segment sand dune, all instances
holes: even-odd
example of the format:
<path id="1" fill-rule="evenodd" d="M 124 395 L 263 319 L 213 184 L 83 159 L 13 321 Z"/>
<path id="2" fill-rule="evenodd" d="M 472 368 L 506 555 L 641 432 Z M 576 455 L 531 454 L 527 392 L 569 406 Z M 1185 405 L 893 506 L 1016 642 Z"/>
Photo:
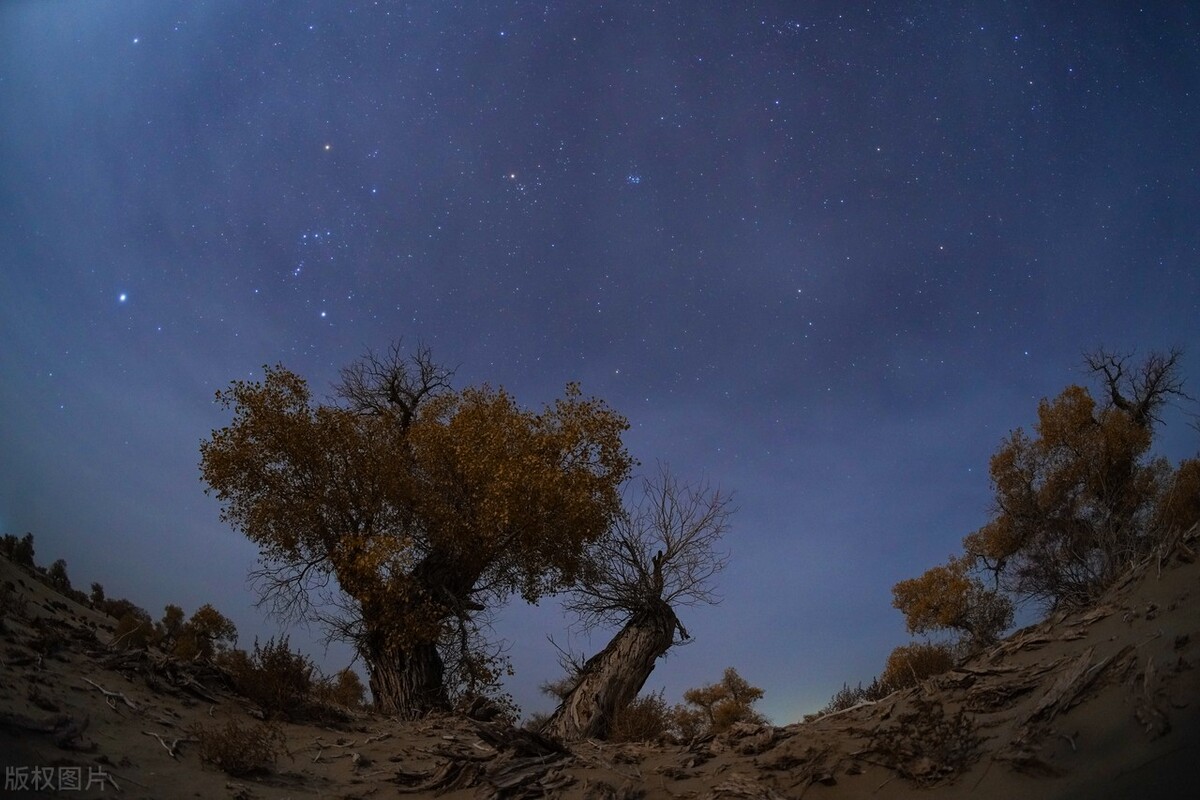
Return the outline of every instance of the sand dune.
<path id="1" fill-rule="evenodd" d="M 234 723 L 248 729 L 258 724 L 249 705 L 225 689 L 217 672 L 150 652 L 122 653 L 107 647 L 114 621 L 53 592 L 7 560 L 0 558 L 0 581 L 13 583 L 0 637 L 0 759 L 7 796 L 182 798 L 392 797 L 396 796 L 622 798 L 1016 798 L 1190 797 L 1200 786 L 1193 761 L 1200 752 L 1200 570 L 1196 529 L 1130 573 L 1093 606 L 1017 632 L 989 652 L 915 688 L 828 717 L 783 727 L 740 726 L 724 735 L 683 746 L 575 743 L 568 748 L 502 724 L 449 715 L 407 723 L 357 711 L 324 725 L 280 723 L 279 756 L 270 771 L 236 778 L 202 761 L 191 730 Z"/>

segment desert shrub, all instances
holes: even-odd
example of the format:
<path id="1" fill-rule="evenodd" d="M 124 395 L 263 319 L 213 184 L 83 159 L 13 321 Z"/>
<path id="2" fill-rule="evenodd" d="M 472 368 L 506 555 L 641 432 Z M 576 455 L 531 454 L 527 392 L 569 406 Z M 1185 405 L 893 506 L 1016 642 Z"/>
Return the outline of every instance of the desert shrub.
<path id="1" fill-rule="evenodd" d="M 615 714 L 609 728 L 609 740 L 615 742 L 643 742 L 654 741 L 671 732 L 675 725 L 671 711 L 661 691 L 639 696 Z"/>
<path id="2" fill-rule="evenodd" d="M 155 632 L 158 643 L 166 652 L 173 652 L 177 640 L 183 628 L 185 619 L 183 609 L 179 606 L 169 603 L 164 609 L 164 613 L 161 619 L 155 625 Z"/>
<path id="3" fill-rule="evenodd" d="M 61 593 L 67 593 L 72 589 L 66 568 L 66 563 L 64 559 L 58 559 L 51 564 L 46 573 L 47 584 L 53 589 Z"/>
<path id="4" fill-rule="evenodd" d="M 19 538 L 11 534 L 4 535 L 0 542 L 0 552 L 15 564 L 31 569 L 35 567 L 34 558 L 33 534 L 27 532 L 24 537 Z"/>
<path id="5" fill-rule="evenodd" d="M 244 659 L 231 658 L 221 665 L 230 670 L 235 689 L 258 706 L 268 718 L 298 719 L 308 713 L 312 704 L 314 666 L 306 656 L 290 650 L 288 637 L 283 637 L 277 641 L 273 638 L 261 646 L 255 641 L 253 653 Z"/>
<path id="6" fill-rule="evenodd" d="M 10 581 L 6 581 L 0 588 L 0 620 L 19 619 L 26 619 L 28 614 L 28 600 L 26 596 L 16 591 L 16 586 Z"/>
<path id="7" fill-rule="evenodd" d="M 877 680 L 888 693 L 914 686 L 927 678 L 945 672 L 955 665 L 955 649 L 952 645 L 941 643 L 916 642 L 894 648 L 887 660 L 884 671 Z"/>
<path id="8" fill-rule="evenodd" d="M 190 732 L 199 745 L 199 756 L 202 762 L 212 765 L 233 776 L 244 776 L 268 771 L 275 763 L 284 745 L 283 735 L 277 727 L 267 724 L 242 725 L 231 719 L 223 725 L 213 726 L 197 726 Z"/>
<path id="9" fill-rule="evenodd" d="M 876 702 L 892 692 L 876 677 L 871 683 L 864 687 L 861 682 L 854 687 L 850 687 L 847 683 L 832 696 L 828 704 L 813 716 L 820 716 L 844 710 L 863 702 Z"/>
<path id="10" fill-rule="evenodd" d="M 353 709 L 358 709 L 364 707 L 366 689 L 357 673 L 348 667 L 331 676 L 323 677 L 316 681 L 313 686 L 312 695 L 318 702 Z"/>
<path id="11" fill-rule="evenodd" d="M 973 650 L 990 645 L 1013 623 L 1013 605 L 1007 597 L 987 585 L 976 575 L 974 561 L 967 557 L 952 557 L 946 565 L 931 568 L 919 577 L 898 582 L 893 588 L 893 606 L 905 615 L 908 631 L 913 634 L 924 634 L 948 630 L 960 638 L 966 648 Z"/>
<path id="12" fill-rule="evenodd" d="M 751 706 L 764 695 L 763 690 L 749 684 L 733 667 L 725 669 L 721 682 L 689 690 L 684 693 L 684 704 L 672 709 L 672 717 L 682 738 L 686 740 L 710 733 L 719 734 L 739 722 L 762 724 L 767 720 Z"/>
<path id="13" fill-rule="evenodd" d="M 1200 522 L 1200 459 L 1188 459 L 1181 462 L 1170 479 L 1165 490 L 1159 499 L 1153 515 L 1153 526 L 1164 534 L 1174 531 L 1189 529 Z"/>
<path id="14" fill-rule="evenodd" d="M 532 731 L 539 731 L 543 729 L 550 719 L 551 714 L 548 712 L 532 712 L 523 719 L 520 727 L 525 730 Z"/>
<path id="15" fill-rule="evenodd" d="M 113 634 L 110 646 L 114 648 L 123 650 L 138 649 L 146 649 L 157 641 L 157 634 L 153 623 L 148 613 L 136 606 L 127 611 L 119 618 Z"/>
<path id="16" fill-rule="evenodd" d="M 137 616 L 143 616 L 149 620 L 149 615 L 146 611 L 130 601 L 126 599 L 102 599 L 98 606 L 98 610 L 117 620 L 119 620 L 128 614 L 133 614 Z"/>
<path id="17" fill-rule="evenodd" d="M 165 615 L 158 627 L 163 636 L 163 647 L 176 657 L 185 660 L 211 660 L 220 652 L 231 648 L 236 641 L 237 633 L 235 624 L 209 604 L 204 604 L 184 623 L 182 610 L 175 606 L 167 606 Z"/>

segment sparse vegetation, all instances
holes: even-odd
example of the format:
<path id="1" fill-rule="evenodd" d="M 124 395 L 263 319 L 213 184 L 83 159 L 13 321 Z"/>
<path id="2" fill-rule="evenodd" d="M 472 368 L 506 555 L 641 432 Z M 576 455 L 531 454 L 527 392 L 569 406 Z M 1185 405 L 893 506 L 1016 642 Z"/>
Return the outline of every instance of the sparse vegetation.
<path id="1" fill-rule="evenodd" d="M 355 671 L 347 667 L 330 676 L 321 678 L 313 684 L 312 695 L 317 702 L 353 710 L 362 708 L 366 700 L 366 688 Z"/>
<path id="2" fill-rule="evenodd" d="M 1102 400 L 1097 401 L 1086 387 L 1069 386 L 1053 400 L 1042 399 L 1032 437 L 1019 428 L 1007 436 L 989 463 L 995 497 L 992 520 L 963 540 L 964 553 L 892 587 L 895 607 L 903 613 L 910 634 L 950 633 L 953 638 L 944 644 L 912 644 L 895 649 L 882 676 L 868 687 L 844 685 L 821 713 L 841 710 L 864 700 L 873 700 L 950 667 L 956 658 L 993 644 L 1012 624 L 1014 603 L 1032 599 L 1048 609 L 1080 607 L 1095 598 L 1124 572 L 1173 535 L 1200 522 L 1200 459 L 1183 460 L 1175 470 L 1164 460 L 1149 455 L 1163 406 L 1185 396 L 1179 370 L 1181 350 L 1151 354 L 1138 365 L 1130 356 L 1100 349 L 1084 355 L 1086 368 L 1099 382 Z"/>
<path id="3" fill-rule="evenodd" d="M 675 725 L 682 739 L 687 740 L 710 733 L 717 734 L 727 730 L 736 723 L 765 724 L 766 719 L 752 706 L 765 695 L 763 690 L 748 683 L 733 667 L 725 669 L 721 682 L 688 690 L 683 695 L 684 703 L 673 710 Z"/>
<path id="4" fill-rule="evenodd" d="M 654 742 L 673 734 L 675 727 L 672 709 L 665 701 L 664 692 L 662 690 L 638 696 L 615 715 L 609 730 L 609 742 Z"/>
<path id="5" fill-rule="evenodd" d="M 200 761 L 214 766 L 233 776 L 242 777 L 268 771 L 273 767 L 284 748 L 284 739 L 280 730 L 272 724 L 252 724 L 244 725 L 231 718 L 222 725 L 196 726 L 190 733 L 198 743 Z"/>
<path id="6" fill-rule="evenodd" d="M 0 542 L 0 553 L 6 557 L 15 564 L 31 570 L 35 569 L 34 557 L 35 553 L 34 546 L 34 538 L 32 533 L 27 533 L 21 538 L 11 534 L 4 535 Z"/>
<path id="7" fill-rule="evenodd" d="M 242 655 L 223 659 L 222 664 L 230 671 L 235 689 L 258 706 L 268 719 L 300 719 L 310 712 L 314 697 L 314 666 L 307 657 L 290 649 L 289 640 L 286 636 L 278 639 L 270 638 L 264 646 L 255 641 L 253 653 L 248 655 L 241 651 L 233 651 Z"/>

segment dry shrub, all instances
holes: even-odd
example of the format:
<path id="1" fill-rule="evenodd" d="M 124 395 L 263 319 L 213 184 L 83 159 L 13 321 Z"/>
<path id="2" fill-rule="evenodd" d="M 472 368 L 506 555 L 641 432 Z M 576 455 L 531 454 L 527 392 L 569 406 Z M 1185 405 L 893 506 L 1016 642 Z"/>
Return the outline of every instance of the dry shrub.
<path id="1" fill-rule="evenodd" d="M 364 706 L 366 689 L 357 673 L 348 667 L 331 676 L 322 678 L 314 683 L 312 690 L 312 696 L 319 703 L 353 709 L 359 709 Z"/>
<path id="2" fill-rule="evenodd" d="M 615 715 L 609 729 L 609 740 L 615 742 L 654 742 L 670 732 L 673 726 L 671 710 L 664 699 L 664 695 L 662 691 L 637 697 Z"/>
<path id="3" fill-rule="evenodd" d="M 222 659 L 221 665 L 229 671 L 235 689 L 258 706 L 268 718 L 300 719 L 310 712 L 313 704 L 313 666 L 308 657 L 290 650 L 288 637 L 283 637 L 277 641 L 273 638 L 261 646 L 255 641 L 253 653 L 248 656 L 240 651 L 242 657 L 232 656 Z"/>
<path id="4" fill-rule="evenodd" d="M 28 597 L 16 591 L 15 583 L 7 580 L 0 588 L 0 621 L 15 619 L 28 619 Z"/>
<path id="5" fill-rule="evenodd" d="M 109 646 L 123 650 L 138 649 L 144 650 L 157 641 L 157 633 L 149 615 L 142 609 L 134 607 L 120 616 Z"/>
<path id="6" fill-rule="evenodd" d="M 829 703 L 814 716 L 821 716 L 847 709 L 863 702 L 871 702 L 878 701 L 892 692 L 876 677 L 868 686 L 864 687 L 861 682 L 854 687 L 850 687 L 847 683 L 833 695 Z"/>
<path id="7" fill-rule="evenodd" d="M 1155 527 L 1163 534 L 1178 530 L 1186 530 L 1200 522 L 1200 459 L 1189 459 L 1181 462 L 1171 478 L 1155 509 L 1154 516 Z"/>
<path id="8" fill-rule="evenodd" d="M 672 717 L 681 738 L 687 741 L 709 733 L 718 734 L 741 722 L 757 725 L 766 723 L 766 718 L 751 707 L 764 695 L 763 690 L 750 684 L 731 667 L 725 670 L 721 682 L 688 690 L 683 694 L 684 704 L 675 707 L 672 711 Z"/>
<path id="9" fill-rule="evenodd" d="M 219 726 L 197 726 L 191 730 L 192 737 L 199 743 L 199 755 L 202 762 L 210 764 L 233 776 L 244 776 L 267 771 L 274 765 L 284 745 L 283 735 L 277 727 L 267 724 L 253 724 L 244 726 L 232 719 Z"/>
<path id="10" fill-rule="evenodd" d="M 950 644 L 915 642 L 894 649 L 888 657 L 884 671 L 877 681 L 889 693 L 914 686 L 927 678 L 945 672 L 953 667 L 955 662 L 954 648 Z"/>

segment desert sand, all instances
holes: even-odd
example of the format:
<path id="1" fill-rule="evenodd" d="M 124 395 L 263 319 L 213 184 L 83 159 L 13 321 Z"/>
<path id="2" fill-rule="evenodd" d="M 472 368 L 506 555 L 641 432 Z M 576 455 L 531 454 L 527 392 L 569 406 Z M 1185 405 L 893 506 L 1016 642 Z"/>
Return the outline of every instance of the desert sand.
<path id="1" fill-rule="evenodd" d="M 278 723 L 282 737 L 277 760 L 269 771 L 234 777 L 203 761 L 191 733 L 196 726 L 257 725 L 255 708 L 226 689 L 213 668 L 181 663 L 153 651 L 122 652 L 109 647 L 114 620 L 50 590 L 30 574 L 0 557 L 0 582 L 13 584 L 0 635 L 0 760 L 6 797 L 235 798 L 385 798 L 414 795 L 453 798 L 885 798 L 1157 798 L 1198 796 L 1200 743 L 1200 565 L 1195 557 L 1200 534 L 1194 529 L 1137 566 L 1093 605 L 1019 631 L 991 650 L 912 689 L 829 716 L 782 727 L 740 725 L 725 734 L 682 745 L 576 742 L 566 746 L 497 722 L 453 714 L 406 722 L 356 710 L 323 725 Z M 796 664 L 796 681 L 804 681 L 803 664 Z"/>

